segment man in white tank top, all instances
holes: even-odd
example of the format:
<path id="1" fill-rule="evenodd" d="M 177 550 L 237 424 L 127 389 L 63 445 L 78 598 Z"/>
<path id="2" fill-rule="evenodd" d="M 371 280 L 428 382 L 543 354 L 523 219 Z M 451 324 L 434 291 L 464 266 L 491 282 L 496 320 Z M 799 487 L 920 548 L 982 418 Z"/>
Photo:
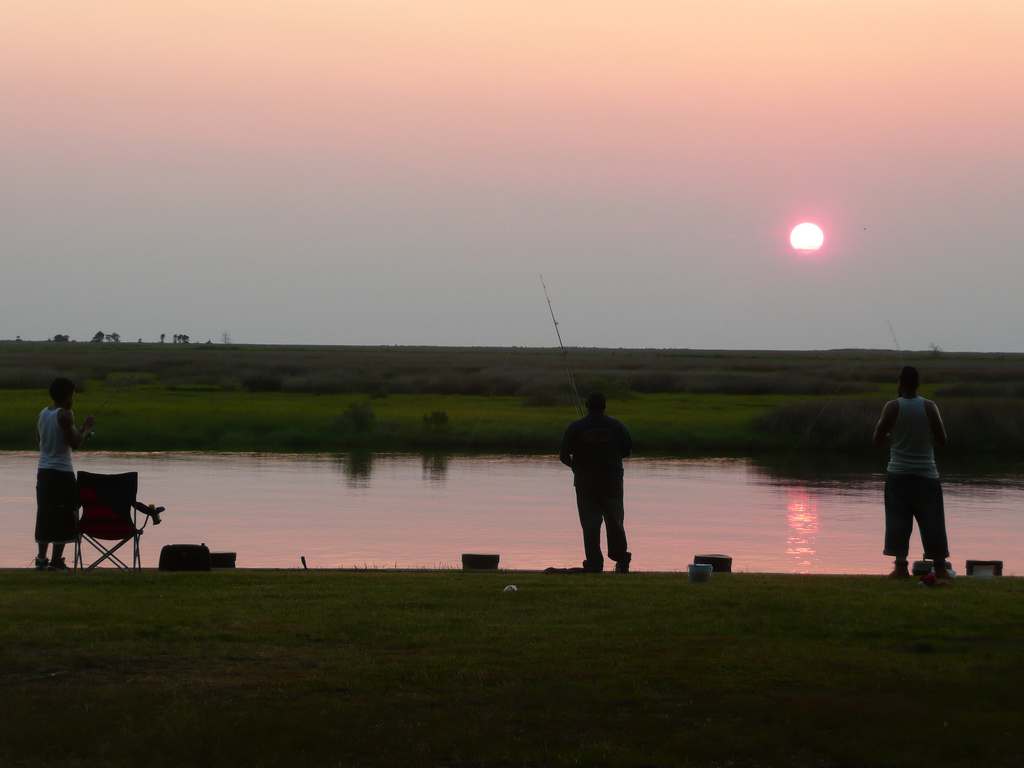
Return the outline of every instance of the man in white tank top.
<path id="1" fill-rule="evenodd" d="M 72 408 L 75 389 L 73 382 L 66 378 L 58 378 L 53 381 L 49 389 L 53 404 L 40 412 L 37 423 L 40 453 L 37 477 L 37 511 L 35 533 L 38 550 L 35 565 L 37 570 L 67 570 L 63 555 L 64 545 L 75 540 L 77 526 L 76 513 L 79 505 L 76 480 L 70 452 L 82 446 L 95 422 L 92 416 L 86 417 L 80 430 L 75 426 Z M 52 559 L 47 560 L 47 547 L 52 543 Z"/>
<path id="2" fill-rule="evenodd" d="M 907 366 L 902 369 L 898 381 L 898 399 L 887 402 L 873 434 L 876 447 L 889 443 L 890 453 L 885 486 L 885 518 L 886 522 L 884 554 L 895 558 L 895 567 L 890 576 L 894 578 L 909 578 L 908 557 L 913 521 L 917 521 L 926 559 L 933 560 L 935 577 L 939 583 L 948 583 L 949 576 L 945 561 L 949 555 L 941 484 L 934 457 L 934 446 L 945 446 L 948 438 L 936 403 L 917 396 L 920 377 L 916 368 Z"/>

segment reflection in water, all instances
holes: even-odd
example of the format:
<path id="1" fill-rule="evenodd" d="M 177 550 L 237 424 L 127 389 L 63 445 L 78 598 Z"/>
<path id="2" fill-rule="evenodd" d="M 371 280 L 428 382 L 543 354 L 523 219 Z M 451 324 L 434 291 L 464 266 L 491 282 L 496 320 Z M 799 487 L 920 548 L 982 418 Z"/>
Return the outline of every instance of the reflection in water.
<path id="1" fill-rule="evenodd" d="M 143 565 L 155 566 L 162 544 L 203 540 L 213 548 L 237 552 L 241 567 L 296 567 L 300 552 L 316 567 L 352 564 L 426 566 L 458 563 L 461 552 L 499 552 L 503 568 L 537 568 L 574 561 L 582 554 L 572 480 L 556 457 L 482 456 L 441 457 L 403 454 L 366 454 L 279 456 L 236 454 L 111 454 L 89 451 L 75 458 L 79 469 L 104 473 L 139 471 L 142 497 L 168 506 L 164 524 L 145 533 Z M 880 555 L 883 520 L 880 475 L 848 472 L 804 479 L 772 475 L 747 460 L 637 459 L 629 460 L 626 485 L 627 523 L 635 569 L 683 571 L 695 551 L 722 551 L 732 556 L 735 571 L 878 573 L 889 565 Z M 957 558 L 1004 559 L 1008 574 L 1020 573 L 1024 553 L 1024 474 L 966 482 L 945 474 L 946 515 Z M 23 566 L 32 560 L 37 453 L 29 452 L 0 453 L 0 567 Z"/>
<path id="2" fill-rule="evenodd" d="M 362 489 L 369 489 L 373 468 L 374 456 L 372 452 L 364 451 L 354 451 L 348 454 L 340 456 L 339 461 L 347 486 L 351 488 Z"/>
<path id="3" fill-rule="evenodd" d="M 424 481 L 434 486 L 443 486 L 446 482 L 449 465 L 449 456 L 442 454 L 424 454 L 422 457 L 422 477 Z"/>
<path id="4" fill-rule="evenodd" d="M 798 570 L 802 572 L 812 568 L 816 561 L 815 538 L 819 531 L 820 522 L 818 512 L 817 501 L 805 489 L 794 488 L 787 491 L 787 523 L 790 529 L 787 541 L 786 554 L 794 560 Z"/>

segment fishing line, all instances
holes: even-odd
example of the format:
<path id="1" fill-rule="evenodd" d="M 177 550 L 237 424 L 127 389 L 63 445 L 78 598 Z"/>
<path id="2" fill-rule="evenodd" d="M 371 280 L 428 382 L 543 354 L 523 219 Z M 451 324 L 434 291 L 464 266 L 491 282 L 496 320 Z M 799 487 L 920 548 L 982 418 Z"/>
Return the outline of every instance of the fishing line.
<path id="1" fill-rule="evenodd" d="M 839 394 L 843 384 L 842 378 L 838 380 L 835 391 L 829 397 L 824 404 L 811 421 L 808 426 L 794 446 L 793 450 L 798 449 L 805 439 L 809 437 L 813 429 L 824 413 L 837 397 Z M 904 359 L 903 350 L 891 321 L 887 319 L 886 323 L 892 340 L 898 353 L 901 364 Z M 843 370 L 848 366 L 848 362 L 842 364 Z"/>
<path id="2" fill-rule="evenodd" d="M 892 339 L 895 345 L 897 351 L 902 357 L 902 349 L 891 321 L 887 319 L 886 322 Z"/>
<path id="3" fill-rule="evenodd" d="M 107 395 L 100 405 L 92 415 L 95 418 L 104 412 L 114 395 L 115 394 L 109 393 Z M 85 434 L 85 441 L 95 436 L 95 431 L 94 429 Z M 115 392 L 120 393 L 120 388 Z"/>
<path id="4" fill-rule="evenodd" d="M 580 398 L 574 374 L 568 359 L 568 353 L 563 343 L 558 322 L 555 315 L 550 297 L 542 274 L 540 274 L 540 280 L 551 318 L 556 334 L 560 351 L 570 387 L 570 391 L 574 407 L 582 418 L 584 411 L 581 398 Z"/>

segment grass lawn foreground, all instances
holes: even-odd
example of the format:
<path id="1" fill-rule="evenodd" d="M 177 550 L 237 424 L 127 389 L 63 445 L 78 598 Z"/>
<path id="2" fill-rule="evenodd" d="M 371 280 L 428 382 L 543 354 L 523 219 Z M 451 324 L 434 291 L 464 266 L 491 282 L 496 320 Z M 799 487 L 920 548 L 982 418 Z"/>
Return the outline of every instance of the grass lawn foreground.
<path id="1" fill-rule="evenodd" d="M 553 576 L 520 573 L 269 571 L 71 575 L 8 571 L 0 573 L 0 654 L 5 706 L 0 722 L 0 765 L 339 765 L 547 766 L 551 765 L 1012 766 L 1024 760 L 1022 687 L 1024 680 L 1024 580 L 959 581 L 950 589 L 933 590 L 874 577 L 717 575 L 706 585 L 692 585 L 680 574 Z"/>

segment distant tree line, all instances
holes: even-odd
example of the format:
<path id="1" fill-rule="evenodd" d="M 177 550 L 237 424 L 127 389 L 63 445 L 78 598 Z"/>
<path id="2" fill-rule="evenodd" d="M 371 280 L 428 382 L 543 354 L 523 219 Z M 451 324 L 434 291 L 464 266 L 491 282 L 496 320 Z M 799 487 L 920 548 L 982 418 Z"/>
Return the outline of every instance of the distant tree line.
<path id="1" fill-rule="evenodd" d="M 103 331 L 97 331 L 90 339 L 90 343 L 119 343 L 121 340 L 121 335 L 116 332 L 108 333 Z M 191 337 L 187 334 L 172 334 L 172 344 L 187 344 L 191 343 Z M 69 334 L 61 333 L 56 333 L 49 341 L 57 343 L 68 343 L 73 341 Z M 231 336 L 225 331 L 221 336 L 221 342 L 225 344 L 231 344 Z M 158 342 L 162 344 L 166 342 L 167 334 L 161 333 Z M 139 338 L 137 343 L 143 343 L 143 339 Z M 205 343 L 212 344 L 212 338 Z M 21 341 L 20 336 L 16 340 Z"/>

